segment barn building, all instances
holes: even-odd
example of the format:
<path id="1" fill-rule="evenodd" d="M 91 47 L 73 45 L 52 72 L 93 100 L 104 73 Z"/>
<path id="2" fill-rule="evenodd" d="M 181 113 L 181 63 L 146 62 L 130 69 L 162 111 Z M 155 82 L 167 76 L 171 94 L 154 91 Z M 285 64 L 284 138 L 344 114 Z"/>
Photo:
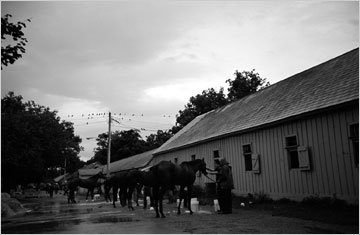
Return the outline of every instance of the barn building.
<path id="1" fill-rule="evenodd" d="M 352 202 L 358 203 L 359 193 L 359 145 L 358 141 L 359 99 L 359 52 L 358 48 L 297 74 L 223 107 L 198 116 L 190 123 L 155 151 L 153 161 L 169 160 L 179 163 L 197 158 L 204 158 L 209 167 L 214 168 L 214 158 L 225 157 L 232 165 L 235 188 L 232 193 L 243 195 L 258 193 L 265 194 L 273 199 L 288 198 L 294 200 L 300 200 L 307 196 L 334 197 Z M 203 176 L 199 176 L 196 182 L 202 184 L 212 182 Z"/>

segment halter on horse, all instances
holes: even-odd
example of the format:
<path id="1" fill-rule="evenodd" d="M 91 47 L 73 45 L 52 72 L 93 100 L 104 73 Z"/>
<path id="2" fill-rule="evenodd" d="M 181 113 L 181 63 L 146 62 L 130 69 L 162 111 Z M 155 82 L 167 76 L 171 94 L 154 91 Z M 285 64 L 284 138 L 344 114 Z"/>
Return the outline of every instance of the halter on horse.
<path id="1" fill-rule="evenodd" d="M 150 174 L 154 182 L 152 182 L 155 205 L 156 217 L 165 217 L 162 204 L 163 196 L 167 189 L 171 189 L 175 185 L 180 185 L 180 202 L 178 206 L 178 214 L 180 214 L 180 206 L 182 198 L 184 194 L 184 188 L 187 187 L 187 205 L 191 215 L 193 213 L 191 209 L 190 198 L 194 182 L 196 178 L 196 172 L 199 171 L 206 175 L 206 164 L 204 159 L 197 159 L 189 162 L 184 162 L 179 165 L 174 164 L 168 161 L 162 161 L 156 165 L 150 168 L 149 176 Z"/>

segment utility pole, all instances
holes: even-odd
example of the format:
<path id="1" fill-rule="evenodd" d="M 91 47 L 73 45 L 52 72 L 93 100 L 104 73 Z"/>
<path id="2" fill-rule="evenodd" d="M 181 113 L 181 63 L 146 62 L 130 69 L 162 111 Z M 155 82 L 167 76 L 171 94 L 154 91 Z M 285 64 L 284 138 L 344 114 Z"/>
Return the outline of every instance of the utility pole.
<path id="1" fill-rule="evenodd" d="M 108 136 L 108 147 L 107 164 L 107 178 L 111 177 L 110 176 L 110 163 L 111 147 L 111 112 L 109 112 L 109 119 Z"/>

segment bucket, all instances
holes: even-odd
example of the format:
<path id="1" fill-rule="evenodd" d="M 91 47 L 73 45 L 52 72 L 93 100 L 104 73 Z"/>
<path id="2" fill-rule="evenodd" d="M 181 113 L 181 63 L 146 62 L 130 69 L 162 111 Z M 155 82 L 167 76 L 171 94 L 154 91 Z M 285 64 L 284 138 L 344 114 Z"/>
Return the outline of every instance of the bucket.
<path id="1" fill-rule="evenodd" d="M 191 203 L 191 210 L 194 212 L 198 212 L 199 210 L 199 202 L 197 201 L 192 200 Z"/>
<path id="2" fill-rule="evenodd" d="M 216 212 L 220 210 L 219 203 L 218 205 L 218 201 L 216 198 L 214 201 L 214 211 Z"/>

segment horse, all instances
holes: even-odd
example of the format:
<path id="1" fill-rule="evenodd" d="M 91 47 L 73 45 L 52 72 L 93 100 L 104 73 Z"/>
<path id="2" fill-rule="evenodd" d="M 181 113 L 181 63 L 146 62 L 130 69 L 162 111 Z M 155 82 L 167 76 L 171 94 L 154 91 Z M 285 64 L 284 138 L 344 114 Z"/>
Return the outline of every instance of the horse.
<path id="1" fill-rule="evenodd" d="M 156 217 L 158 218 L 160 217 L 165 218 L 162 204 L 163 196 L 167 189 L 172 189 L 176 185 L 180 185 L 180 191 L 179 195 L 180 199 L 180 202 L 178 206 L 178 215 L 181 213 L 180 208 L 181 202 L 184 196 L 184 188 L 187 187 L 187 205 L 191 215 L 192 213 L 190 201 L 193 185 L 195 181 L 196 177 L 196 173 L 199 171 L 206 175 L 207 175 L 206 166 L 204 159 L 198 159 L 186 162 L 182 162 L 179 166 L 169 161 L 162 161 L 155 165 L 150 168 L 148 175 L 152 180 Z"/>
<path id="2" fill-rule="evenodd" d="M 90 193 L 91 193 L 91 197 L 93 200 L 93 194 L 94 188 L 99 187 L 101 186 L 101 182 L 98 182 L 99 179 L 106 179 L 106 176 L 101 172 L 97 173 L 97 174 L 86 179 L 80 179 L 78 175 L 76 178 L 74 178 L 69 180 L 68 183 L 69 194 L 68 199 L 68 204 L 71 200 L 71 202 L 76 203 L 74 196 L 74 193 L 78 186 L 82 187 L 83 188 L 87 188 L 88 190 L 86 197 L 86 201 Z"/>
<path id="3" fill-rule="evenodd" d="M 137 206 L 140 206 L 138 202 L 139 198 L 142 193 L 141 192 L 143 188 L 143 209 L 147 209 L 147 197 L 151 198 L 150 199 L 150 203 L 149 207 L 153 207 L 153 199 L 152 188 L 149 186 L 148 186 L 138 183 L 136 187 L 136 194 L 135 201 Z"/>
<path id="4" fill-rule="evenodd" d="M 112 187 L 113 191 L 113 204 L 114 208 L 116 208 L 116 204 L 115 203 L 117 199 L 117 196 L 119 195 L 120 202 L 125 207 L 125 203 L 121 200 L 123 195 L 125 196 L 125 200 L 127 200 L 127 202 L 129 210 L 134 210 L 134 209 L 132 205 L 132 195 L 137 185 L 137 183 L 139 176 L 139 171 L 137 170 L 127 170 L 129 171 L 125 171 L 117 172 L 110 177 L 110 178 L 105 181 L 105 198 L 109 198 L 109 192 Z M 121 189 L 120 190 L 119 194 L 118 195 L 118 189 Z"/>

